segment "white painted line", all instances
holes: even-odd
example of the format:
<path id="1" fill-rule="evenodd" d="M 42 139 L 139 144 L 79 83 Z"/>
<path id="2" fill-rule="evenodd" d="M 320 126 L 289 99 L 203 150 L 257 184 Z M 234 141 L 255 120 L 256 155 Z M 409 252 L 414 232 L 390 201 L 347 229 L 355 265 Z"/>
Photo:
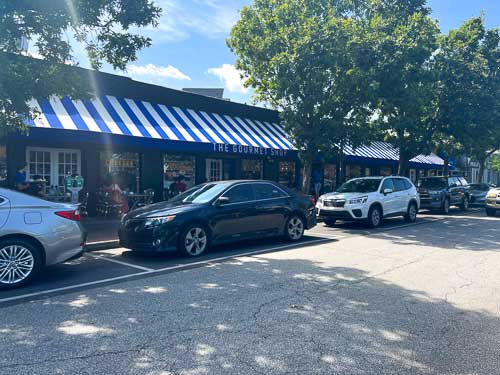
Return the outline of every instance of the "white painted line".
<path id="1" fill-rule="evenodd" d="M 57 292 L 66 291 L 83 287 L 106 283 L 115 281 L 122 280 L 136 276 L 145 275 L 153 272 L 143 272 L 139 273 L 132 274 L 96 281 L 90 282 L 58 288 L 37 292 L 6 298 L 0 299 L 0 303 L 1 303 L 34 297 Z"/>
<path id="2" fill-rule="evenodd" d="M 242 257 L 260 254 L 295 247 L 299 245 L 306 245 L 329 241 L 326 239 L 315 240 L 307 241 L 269 248 L 261 250 L 252 251 L 207 260 L 179 265 L 148 271 L 111 278 L 73 285 L 21 295 L 2 299 L 0 299 L 0 303 L 8 302 L 46 295 L 66 291 L 70 291 L 76 289 L 103 284 L 116 281 L 124 280 L 141 276 L 161 274 L 161 273 L 172 270 L 176 270 L 184 268 L 189 269 L 196 266 L 218 262 L 229 259 L 235 259 Z M 101 259 L 105 259 L 105 257 L 101 258 L 97 257 Z"/>
<path id="3" fill-rule="evenodd" d="M 103 255 L 98 255 L 87 253 L 84 255 L 87 256 L 97 259 L 103 260 L 114 263 L 138 269 L 144 271 L 154 271 L 154 269 L 150 268 L 148 268 L 133 264 L 114 259 Z"/>

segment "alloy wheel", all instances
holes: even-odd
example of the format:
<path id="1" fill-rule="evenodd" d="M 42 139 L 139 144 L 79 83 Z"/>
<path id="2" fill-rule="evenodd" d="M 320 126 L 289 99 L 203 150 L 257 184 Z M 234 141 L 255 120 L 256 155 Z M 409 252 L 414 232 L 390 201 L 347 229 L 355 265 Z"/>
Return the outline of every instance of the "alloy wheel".
<path id="1" fill-rule="evenodd" d="M 0 249 L 0 284 L 13 285 L 17 284 L 28 278 L 33 271 L 35 264 L 35 260 L 33 255 L 30 250 L 23 246 L 19 245 L 9 245 Z"/>
<path id="2" fill-rule="evenodd" d="M 187 233 L 185 237 L 185 241 L 184 245 L 187 253 L 192 256 L 197 256 L 203 253 L 207 247 L 208 239 L 207 235 L 204 229 L 197 227 L 192 227 Z"/>
<path id="3" fill-rule="evenodd" d="M 409 210 L 409 217 L 410 221 L 415 221 L 417 214 L 417 209 L 415 205 L 413 204 L 411 204 Z"/>
<path id="4" fill-rule="evenodd" d="M 304 224 L 302 220 L 298 217 L 294 217 L 288 222 L 288 226 L 287 229 L 289 238 L 293 240 L 297 240 L 301 238 L 304 232 Z"/>
<path id="5" fill-rule="evenodd" d="M 380 213 L 378 209 L 374 209 L 371 214 L 371 223 L 373 227 L 378 227 L 380 224 Z"/>

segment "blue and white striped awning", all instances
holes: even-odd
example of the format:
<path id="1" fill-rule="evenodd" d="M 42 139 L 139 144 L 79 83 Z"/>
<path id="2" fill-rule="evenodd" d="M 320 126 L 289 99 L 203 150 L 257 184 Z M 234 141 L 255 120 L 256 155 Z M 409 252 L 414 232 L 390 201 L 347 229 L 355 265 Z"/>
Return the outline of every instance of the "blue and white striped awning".
<path id="1" fill-rule="evenodd" d="M 49 100 L 31 100 L 31 106 L 37 109 L 41 115 L 33 121 L 27 125 L 38 128 L 48 128 L 113 134 L 173 141 L 196 142 L 248 146 L 270 149 L 283 150 L 295 150 L 292 144 L 288 139 L 280 124 L 183 108 L 112 96 L 102 96 L 89 100 L 72 100 L 67 97 L 61 99 L 54 97 Z"/>
<path id="2" fill-rule="evenodd" d="M 361 157 L 373 159 L 379 159 L 395 161 L 399 161 L 399 154 L 398 150 L 388 143 L 384 142 L 374 142 L 367 146 L 361 146 L 355 149 L 349 146 L 345 147 L 344 154 L 347 156 Z M 443 166 L 444 162 L 440 157 L 432 153 L 429 155 L 420 155 L 410 160 L 410 163 L 439 165 Z"/>

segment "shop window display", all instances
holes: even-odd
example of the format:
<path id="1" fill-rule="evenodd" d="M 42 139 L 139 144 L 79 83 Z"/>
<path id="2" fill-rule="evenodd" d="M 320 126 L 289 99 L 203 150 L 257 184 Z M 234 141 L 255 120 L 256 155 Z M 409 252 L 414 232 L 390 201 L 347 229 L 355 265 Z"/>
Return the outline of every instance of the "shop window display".
<path id="1" fill-rule="evenodd" d="M 166 154 L 164 157 L 164 189 L 166 198 L 173 196 L 195 185 L 195 157 L 193 156 L 174 155 Z"/>
<path id="2" fill-rule="evenodd" d="M 296 166 L 294 162 L 280 162 L 279 167 L 279 183 L 283 185 L 291 188 L 296 187 Z"/>
<path id="3" fill-rule="evenodd" d="M 133 192 L 138 193 L 140 189 L 139 154 L 126 152 L 120 153 L 102 152 L 100 155 L 100 170 L 101 180 L 103 184 L 116 184 L 123 192 Z"/>
<path id="4" fill-rule="evenodd" d="M 244 160 L 241 160 L 242 164 L 242 178 L 245 179 L 262 179 L 263 177 L 263 160 L 242 159 Z"/>

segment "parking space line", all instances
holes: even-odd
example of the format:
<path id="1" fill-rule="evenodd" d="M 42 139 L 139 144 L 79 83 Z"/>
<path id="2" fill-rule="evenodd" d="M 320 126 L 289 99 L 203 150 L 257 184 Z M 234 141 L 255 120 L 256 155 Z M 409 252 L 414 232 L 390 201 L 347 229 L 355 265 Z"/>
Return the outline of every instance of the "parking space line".
<path id="1" fill-rule="evenodd" d="M 87 253 L 85 255 L 93 258 L 103 260 L 114 263 L 129 267 L 138 269 L 144 271 L 154 271 L 154 269 L 145 267 L 125 262 L 108 257 L 104 255 L 99 255 Z"/>
<path id="2" fill-rule="evenodd" d="M 37 299 L 42 297 L 69 291 L 111 283 L 118 281 L 124 281 L 128 279 L 132 280 L 133 279 L 149 276 L 154 276 L 173 271 L 179 271 L 183 269 L 187 270 L 193 268 L 198 268 L 202 266 L 237 258 L 241 257 L 257 255 L 286 249 L 288 248 L 292 249 L 300 245 L 310 245 L 322 242 L 328 242 L 328 239 L 318 239 L 307 241 L 258 250 L 241 253 L 190 263 L 157 269 L 131 274 L 100 280 L 63 287 L 36 292 L 0 299 L 0 304 L 11 302 L 19 301 L 21 302 L 30 298 L 37 297 Z M 95 256 L 95 258 L 109 260 L 109 258 Z"/>

